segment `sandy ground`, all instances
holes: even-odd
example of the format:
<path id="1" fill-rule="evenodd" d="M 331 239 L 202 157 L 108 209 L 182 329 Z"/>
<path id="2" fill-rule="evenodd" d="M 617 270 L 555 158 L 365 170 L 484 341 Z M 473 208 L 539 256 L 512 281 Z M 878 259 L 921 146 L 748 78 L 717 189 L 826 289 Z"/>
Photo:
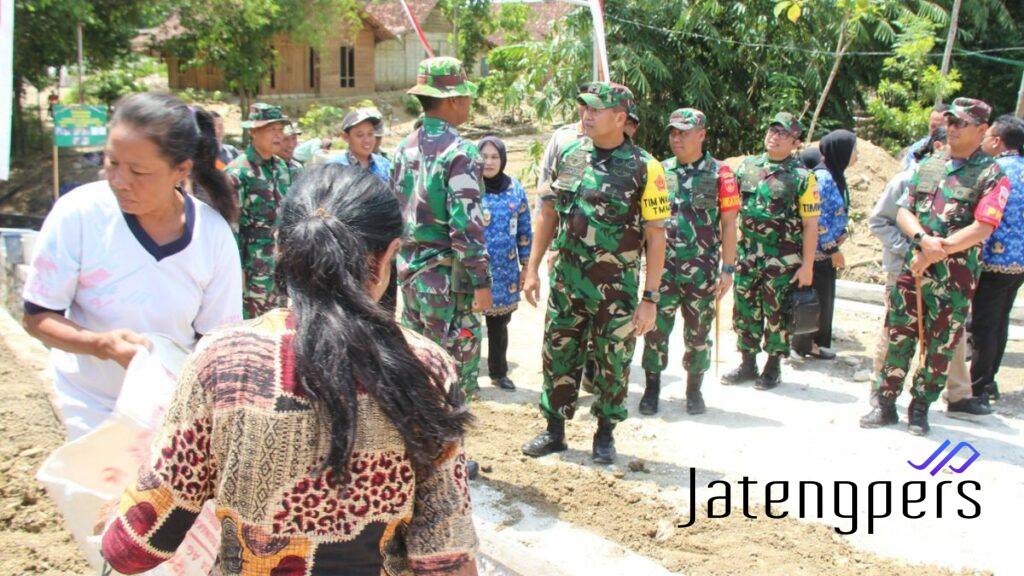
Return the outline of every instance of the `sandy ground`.
<path id="1" fill-rule="evenodd" d="M 39 366 L 27 367 L 14 359 L 6 344 L 0 341 L 0 433 L 4 440 L 0 445 L 0 573 L 13 575 L 30 574 L 68 575 L 90 573 L 88 567 L 43 489 L 34 479 L 34 474 L 48 454 L 63 442 L 63 432 L 52 410 L 38 374 Z"/>

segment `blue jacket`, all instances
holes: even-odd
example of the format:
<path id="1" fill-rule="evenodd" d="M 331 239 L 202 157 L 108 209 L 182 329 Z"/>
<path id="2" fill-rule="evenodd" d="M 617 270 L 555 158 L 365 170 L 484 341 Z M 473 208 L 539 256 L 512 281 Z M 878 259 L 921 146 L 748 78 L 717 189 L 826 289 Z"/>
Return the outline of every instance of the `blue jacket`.
<path id="1" fill-rule="evenodd" d="M 1018 274 L 1024 273 L 1024 159 L 1017 152 L 1007 152 L 997 157 L 996 161 L 1010 182 L 1011 191 L 1006 203 L 1003 217 L 999 226 L 985 243 L 982 254 L 984 271 Z"/>
<path id="2" fill-rule="evenodd" d="M 370 162 L 367 168 L 372 173 L 377 176 L 387 185 L 390 179 L 391 163 L 385 157 L 371 152 Z M 342 153 L 331 157 L 326 163 L 335 163 L 347 166 L 361 166 L 355 157 L 347 150 Z"/>
<path id="3" fill-rule="evenodd" d="M 484 313 L 491 315 L 504 314 L 515 310 L 520 299 L 520 270 L 529 260 L 532 241 L 532 232 L 529 206 L 525 190 L 518 180 L 510 177 L 509 187 L 499 193 L 484 192 L 483 197 L 485 229 L 485 240 L 491 268 L 492 284 L 493 308 Z"/>
<path id="4" fill-rule="evenodd" d="M 815 260 L 823 260 L 839 250 L 840 241 L 847 233 L 847 209 L 844 203 L 843 196 L 832 176 L 826 169 L 821 168 L 814 171 L 817 180 L 821 204 L 821 210 L 818 222 L 818 241 Z"/>

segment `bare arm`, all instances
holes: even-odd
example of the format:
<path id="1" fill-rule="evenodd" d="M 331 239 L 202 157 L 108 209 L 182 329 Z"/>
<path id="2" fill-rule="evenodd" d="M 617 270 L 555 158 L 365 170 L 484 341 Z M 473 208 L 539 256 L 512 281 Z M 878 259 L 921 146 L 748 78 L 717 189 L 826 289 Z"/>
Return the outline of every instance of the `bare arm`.
<path id="1" fill-rule="evenodd" d="M 649 224 L 644 227 L 645 243 L 646 273 L 644 290 L 655 291 L 659 289 L 664 268 L 667 241 L 665 235 L 665 230 L 662 223 Z"/>
<path id="2" fill-rule="evenodd" d="M 947 255 L 951 255 L 968 249 L 987 240 L 995 230 L 994 226 L 977 221 L 958 231 L 947 238 L 941 240 L 942 245 Z"/>
<path id="3" fill-rule="evenodd" d="M 73 353 L 94 356 L 102 360 L 113 360 L 126 368 L 139 347 L 148 347 L 149 343 L 145 338 L 129 330 L 116 330 L 108 332 L 94 332 L 86 329 L 56 312 L 42 312 L 35 314 L 25 314 L 23 321 L 23 325 L 28 333 L 50 347 Z"/>
<path id="4" fill-rule="evenodd" d="M 721 258 L 724 265 L 735 265 L 737 250 L 737 225 L 739 210 L 722 213 L 720 223 L 722 242 L 722 253 Z"/>
<path id="5" fill-rule="evenodd" d="M 539 267 L 554 237 L 557 227 L 559 216 L 555 209 L 553 200 L 539 200 L 536 228 L 535 226 L 529 261 L 524 274 L 523 289 L 526 299 L 532 306 L 536 306 L 540 296 L 539 273 Z"/>
<path id="6" fill-rule="evenodd" d="M 811 285 L 813 280 L 813 264 L 817 246 L 818 228 L 818 217 L 816 216 L 802 218 L 802 227 L 803 231 L 802 246 L 801 265 L 793 279 L 800 287 L 806 287 Z"/>

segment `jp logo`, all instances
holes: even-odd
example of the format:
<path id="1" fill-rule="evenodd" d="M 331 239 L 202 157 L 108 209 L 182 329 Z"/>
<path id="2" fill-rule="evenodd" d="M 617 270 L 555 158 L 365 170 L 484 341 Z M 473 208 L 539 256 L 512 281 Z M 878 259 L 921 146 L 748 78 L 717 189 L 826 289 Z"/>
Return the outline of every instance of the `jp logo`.
<path id="1" fill-rule="evenodd" d="M 981 454 L 970 444 L 964 441 L 956 445 L 951 452 L 940 461 L 930 472 L 932 476 L 936 475 L 961 449 L 966 448 L 974 453 L 962 464 L 958 467 L 950 466 L 950 470 L 958 474 L 964 472 Z M 918 470 L 924 470 L 952 443 L 946 439 L 941 446 L 924 462 L 920 464 L 915 464 L 909 460 L 907 462 L 914 468 Z"/>

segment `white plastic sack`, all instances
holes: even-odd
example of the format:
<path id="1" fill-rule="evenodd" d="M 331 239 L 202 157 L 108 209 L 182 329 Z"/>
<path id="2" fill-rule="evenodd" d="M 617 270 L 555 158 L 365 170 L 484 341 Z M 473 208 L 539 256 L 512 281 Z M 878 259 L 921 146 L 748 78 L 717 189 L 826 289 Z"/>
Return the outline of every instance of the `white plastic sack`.
<path id="1" fill-rule="evenodd" d="M 113 415 L 93 431 L 57 449 L 44 463 L 36 475 L 57 505 L 74 537 L 90 564 L 98 571 L 103 565 L 100 549 L 103 528 L 114 512 L 124 490 L 135 477 L 140 466 L 149 460 L 151 439 L 161 425 L 176 387 L 176 377 L 189 352 L 165 337 L 145 334 L 153 344 L 153 351 L 140 350 L 129 365 Z M 148 573 L 154 576 L 182 576 L 208 573 L 213 565 L 219 545 L 219 524 L 216 520 L 212 506 L 208 503 L 174 558 Z"/>

